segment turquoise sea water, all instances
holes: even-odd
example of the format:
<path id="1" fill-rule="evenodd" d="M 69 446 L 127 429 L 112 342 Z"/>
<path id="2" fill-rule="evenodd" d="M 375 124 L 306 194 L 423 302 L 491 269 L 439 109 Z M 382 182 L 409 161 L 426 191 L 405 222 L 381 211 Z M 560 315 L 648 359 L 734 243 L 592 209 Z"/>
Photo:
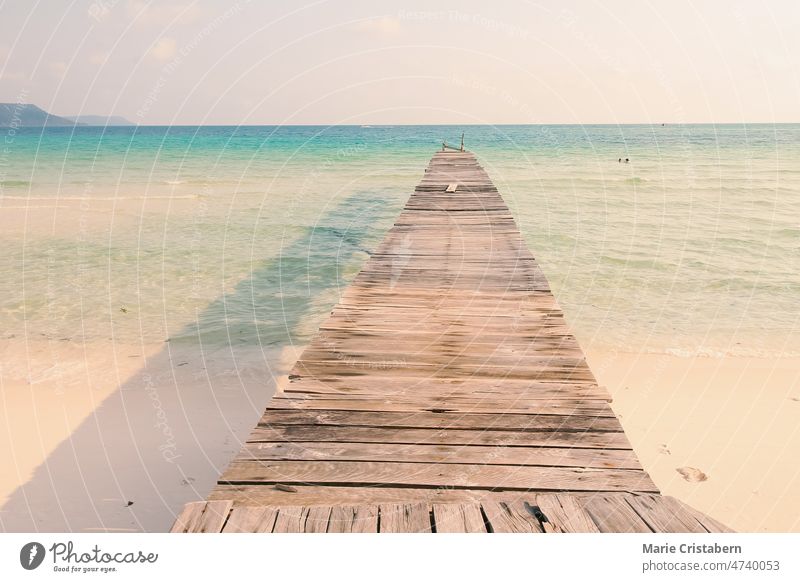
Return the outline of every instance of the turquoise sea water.
<path id="1" fill-rule="evenodd" d="M 384 235 L 443 139 L 457 143 L 464 128 L 467 147 L 476 153 L 507 200 L 583 347 L 715 356 L 734 354 L 776 357 L 800 353 L 800 125 L 630 126 L 161 127 L 4 130 L 0 159 L 0 328 L 5 337 L 72 341 L 173 342 L 277 347 L 307 342 L 344 287 Z"/>

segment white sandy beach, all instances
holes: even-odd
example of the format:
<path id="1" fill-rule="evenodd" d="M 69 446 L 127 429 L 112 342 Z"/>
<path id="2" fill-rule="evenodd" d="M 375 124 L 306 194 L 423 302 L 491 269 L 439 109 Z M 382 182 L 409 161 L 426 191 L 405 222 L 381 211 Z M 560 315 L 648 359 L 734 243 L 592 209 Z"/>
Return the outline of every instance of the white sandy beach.
<path id="1" fill-rule="evenodd" d="M 7 469 L 0 473 L 0 529 L 7 531 L 166 531 L 184 502 L 204 497 L 259 417 L 274 390 L 273 375 L 285 374 L 295 355 L 290 348 L 284 356 L 251 348 L 203 352 L 196 348 L 168 348 L 166 344 L 138 346 L 126 345 L 77 345 L 67 342 L 5 340 L 0 344 L 3 430 L 0 434 L 0 463 Z"/>

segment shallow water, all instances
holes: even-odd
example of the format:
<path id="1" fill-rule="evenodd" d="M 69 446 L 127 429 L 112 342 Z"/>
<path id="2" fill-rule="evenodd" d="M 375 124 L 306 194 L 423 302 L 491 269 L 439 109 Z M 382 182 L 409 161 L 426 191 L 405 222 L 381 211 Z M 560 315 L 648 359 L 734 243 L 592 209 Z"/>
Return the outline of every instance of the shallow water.
<path id="1" fill-rule="evenodd" d="M 80 341 L 112 339 L 128 343 L 165 341 L 209 345 L 279 346 L 307 342 L 344 287 L 385 234 L 443 138 L 457 143 L 462 128 L 442 126 L 392 127 L 159 127 L 1 130 L 5 141 L 0 157 L 0 326 L 5 337 Z M 466 146 L 475 151 L 508 202 L 582 345 L 588 348 L 715 356 L 730 354 L 775 357 L 800 354 L 800 125 L 684 126 L 467 126 Z"/>

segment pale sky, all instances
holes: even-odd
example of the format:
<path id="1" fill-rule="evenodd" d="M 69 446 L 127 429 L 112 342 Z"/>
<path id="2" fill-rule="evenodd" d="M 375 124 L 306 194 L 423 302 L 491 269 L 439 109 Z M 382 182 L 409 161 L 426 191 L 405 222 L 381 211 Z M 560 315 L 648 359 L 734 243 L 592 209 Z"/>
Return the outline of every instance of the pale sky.
<path id="1" fill-rule="evenodd" d="M 32 102 L 55 114 L 115 114 L 143 124 L 231 124 L 568 123 L 800 122 L 800 4 L 797 0 L 593 1 L 458 0 L 450 1 L 320 0 L 316 1 L 214 0 L 145 2 L 141 0 L 0 0 L 0 102 Z"/>

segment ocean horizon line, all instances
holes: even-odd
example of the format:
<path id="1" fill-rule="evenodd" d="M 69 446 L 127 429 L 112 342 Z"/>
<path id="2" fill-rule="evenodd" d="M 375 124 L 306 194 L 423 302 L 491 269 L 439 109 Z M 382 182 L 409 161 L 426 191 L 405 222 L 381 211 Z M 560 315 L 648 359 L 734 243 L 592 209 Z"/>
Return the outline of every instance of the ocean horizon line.
<path id="1" fill-rule="evenodd" d="M 179 128 L 198 127 L 223 128 L 240 127 L 244 128 L 307 127 L 338 127 L 371 128 L 414 127 L 568 127 L 698 127 L 721 126 L 783 126 L 800 125 L 800 121 L 780 122 L 747 121 L 747 122 L 639 122 L 613 123 L 466 123 L 462 124 L 454 123 L 367 123 L 363 124 L 313 123 L 301 123 L 291 124 L 275 123 L 253 124 L 244 123 L 238 124 L 189 124 L 185 123 L 175 124 L 85 125 L 51 126 L 44 125 L 0 126 L 0 129 L 37 129 L 60 130 L 108 128 L 124 128 L 133 129 L 145 127 L 152 128 Z"/>

